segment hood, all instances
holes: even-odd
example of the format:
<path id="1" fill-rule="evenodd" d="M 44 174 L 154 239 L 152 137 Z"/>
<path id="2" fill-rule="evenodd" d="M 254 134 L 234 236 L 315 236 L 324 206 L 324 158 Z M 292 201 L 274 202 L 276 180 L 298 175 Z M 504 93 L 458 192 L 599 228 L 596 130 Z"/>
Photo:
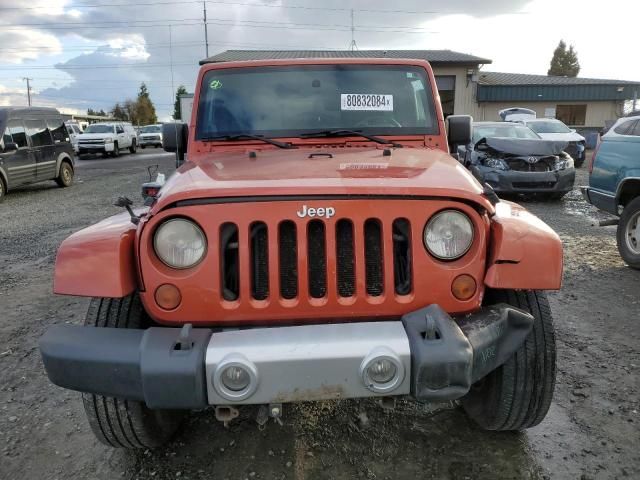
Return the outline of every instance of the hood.
<path id="1" fill-rule="evenodd" d="M 79 134 L 78 139 L 81 140 L 85 139 L 88 140 L 99 140 L 101 139 L 113 137 L 115 135 L 112 133 L 84 133 L 80 135 Z"/>
<path id="2" fill-rule="evenodd" d="M 575 132 L 570 132 L 566 133 L 539 133 L 537 134 L 546 140 L 555 140 L 569 142 L 576 142 L 585 141 L 585 137 Z"/>
<path id="3" fill-rule="evenodd" d="M 520 156 L 542 156 L 559 155 L 568 145 L 566 141 L 558 141 L 539 139 L 520 139 L 508 138 L 490 137 L 481 140 L 475 145 L 480 145 L 484 143 L 494 150 L 505 153 Z"/>
<path id="4" fill-rule="evenodd" d="M 187 162 L 172 175 L 161 190 L 152 211 L 154 213 L 175 202 L 201 198 L 238 197 L 278 195 L 378 195 L 454 197 L 474 202 L 491 211 L 493 207 L 483 193 L 483 188 L 468 170 L 442 150 L 410 148 L 393 149 L 390 156 L 384 156 L 383 149 L 372 147 L 271 149 L 258 151 L 253 159 L 247 150 L 229 152 L 209 153 L 205 159 L 198 157 L 198 164 Z"/>

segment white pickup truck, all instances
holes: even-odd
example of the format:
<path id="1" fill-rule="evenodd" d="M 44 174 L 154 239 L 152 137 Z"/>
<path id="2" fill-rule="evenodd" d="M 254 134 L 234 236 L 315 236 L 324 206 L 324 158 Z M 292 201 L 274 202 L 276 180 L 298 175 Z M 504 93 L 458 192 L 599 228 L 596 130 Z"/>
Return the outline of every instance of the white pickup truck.
<path id="1" fill-rule="evenodd" d="M 77 152 L 79 156 L 98 153 L 108 154 L 112 156 L 119 156 L 121 150 L 128 149 L 130 153 L 136 153 L 138 143 L 136 131 L 130 123 L 122 122 L 109 122 L 107 123 L 97 123 L 89 125 L 79 137 L 77 144 Z"/>

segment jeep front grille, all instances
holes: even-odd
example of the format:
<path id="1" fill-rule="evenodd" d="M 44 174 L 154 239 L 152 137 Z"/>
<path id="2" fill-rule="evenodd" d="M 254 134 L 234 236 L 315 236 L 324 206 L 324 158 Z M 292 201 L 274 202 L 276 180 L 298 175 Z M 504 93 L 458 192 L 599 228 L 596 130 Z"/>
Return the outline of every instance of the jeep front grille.
<path id="1" fill-rule="evenodd" d="M 252 222 L 245 237 L 236 224 L 226 222 L 221 226 L 219 236 L 220 251 L 221 295 L 225 301 L 237 301 L 243 288 L 241 270 L 245 260 L 249 268 L 250 296 L 255 300 L 266 300 L 275 293 L 287 300 L 293 300 L 304 294 L 313 299 L 323 299 L 332 291 L 340 298 L 350 298 L 355 296 L 360 288 L 370 297 L 379 297 L 387 291 L 400 295 L 409 295 L 412 291 L 411 224 L 404 218 L 395 219 L 391 225 L 384 225 L 380 219 L 372 218 L 358 224 L 346 219 L 333 222 L 315 219 L 303 224 L 297 224 L 292 221 L 283 221 L 275 228 L 262 221 Z M 279 287 L 270 284 L 270 250 L 277 256 Z M 302 268 L 307 274 L 306 288 L 301 291 L 299 272 Z M 358 283 L 357 272 L 357 261 L 363 262 L 363 278 Z M 385 285 L 385 278 L 393 278 L 393 285 Z M 393 277 L 385 276 L 386 269 L 393 270 Z M 299 258 L 298 250 L 306 252 L 305 258 Z M 248 245 L 243 245 L 243 238 L 247 239 Z M 385 242 L 385 236 L 390 236 L 390 241 Z M 244 260 L 243 251 L 249 256 Z M 363 252 L 358 255 L 358 248 Z"/>

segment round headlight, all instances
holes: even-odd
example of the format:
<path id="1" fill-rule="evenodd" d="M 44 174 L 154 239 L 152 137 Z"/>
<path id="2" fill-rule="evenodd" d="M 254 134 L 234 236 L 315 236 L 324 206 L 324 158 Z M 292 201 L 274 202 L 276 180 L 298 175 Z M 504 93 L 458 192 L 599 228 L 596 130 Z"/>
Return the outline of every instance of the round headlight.
<path id="1" fill-rule="evenodd" d="M 202 230 L 194 222 L 184 219 L 176 218 L 167 221 L 160 225 L 155 233 L 154 240 L 154 248 L 157 255 L 162 262 L 170 267 L 178 269 L 184 269 L 192 267 L 199 263 L 204 257 L 206 250 L 206 238 Z"/>
<path id="2" fill-rule="evenodd" d="M 363 360 L 360 367 L 360 372 L 364 386 L 370 390 L 377 393 L 387 393 L 396 389 L 403 381 L 405 376 L 402 362 L 398 356 L 390 349 L 386 347 L 380 346 L 374 348 Z"/>
<path id="3" fill-rule="evenodd" d="M 424 233 L 424 244 L 429 253 L 435 257 L 442 260 L 453 260 L 461 257 L 468 251 L 472 244 L 474 235 L 474 230 L 472 222 L 466 214 L 456 210 L 446 210 L 440 212 L 430 219 L 425 228 Z"/>

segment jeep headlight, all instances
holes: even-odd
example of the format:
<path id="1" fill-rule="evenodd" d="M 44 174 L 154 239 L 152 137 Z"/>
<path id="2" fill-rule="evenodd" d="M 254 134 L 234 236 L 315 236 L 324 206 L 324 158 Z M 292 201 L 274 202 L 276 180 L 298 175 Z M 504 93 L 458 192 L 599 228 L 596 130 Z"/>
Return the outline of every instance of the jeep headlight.
<path id="1" fill-rule="evenodd" d="M 172 268 L 180 269 L 184 269 L 192 267 L 196 265 L 203 259 L 206 252 L 207 241 L 202 229 L 192 221 L 181 218 L 175 218 L 166 221 L 159 226 L 156 231 L 154 237 L 154 249 L 158 257 L 163 263 Z"/>
<path id="2" fill-rule="evenodd" d="M 474 228 L 472 223 L 467 215 L 457 210 L 444 210 L 433 216 L 428 222 L 424 230 L 424 244 L 429 253 L 438 259 L 445 260 L 454 260 L 463 256 L 470 248 L 472 244 L 474 236 Z"/>
<path id="3" fill-rule="evenodd" d="M 104 141 L 104 143 L 112 143 L 114 142 L 113 138 L 105 138 Z"/>

